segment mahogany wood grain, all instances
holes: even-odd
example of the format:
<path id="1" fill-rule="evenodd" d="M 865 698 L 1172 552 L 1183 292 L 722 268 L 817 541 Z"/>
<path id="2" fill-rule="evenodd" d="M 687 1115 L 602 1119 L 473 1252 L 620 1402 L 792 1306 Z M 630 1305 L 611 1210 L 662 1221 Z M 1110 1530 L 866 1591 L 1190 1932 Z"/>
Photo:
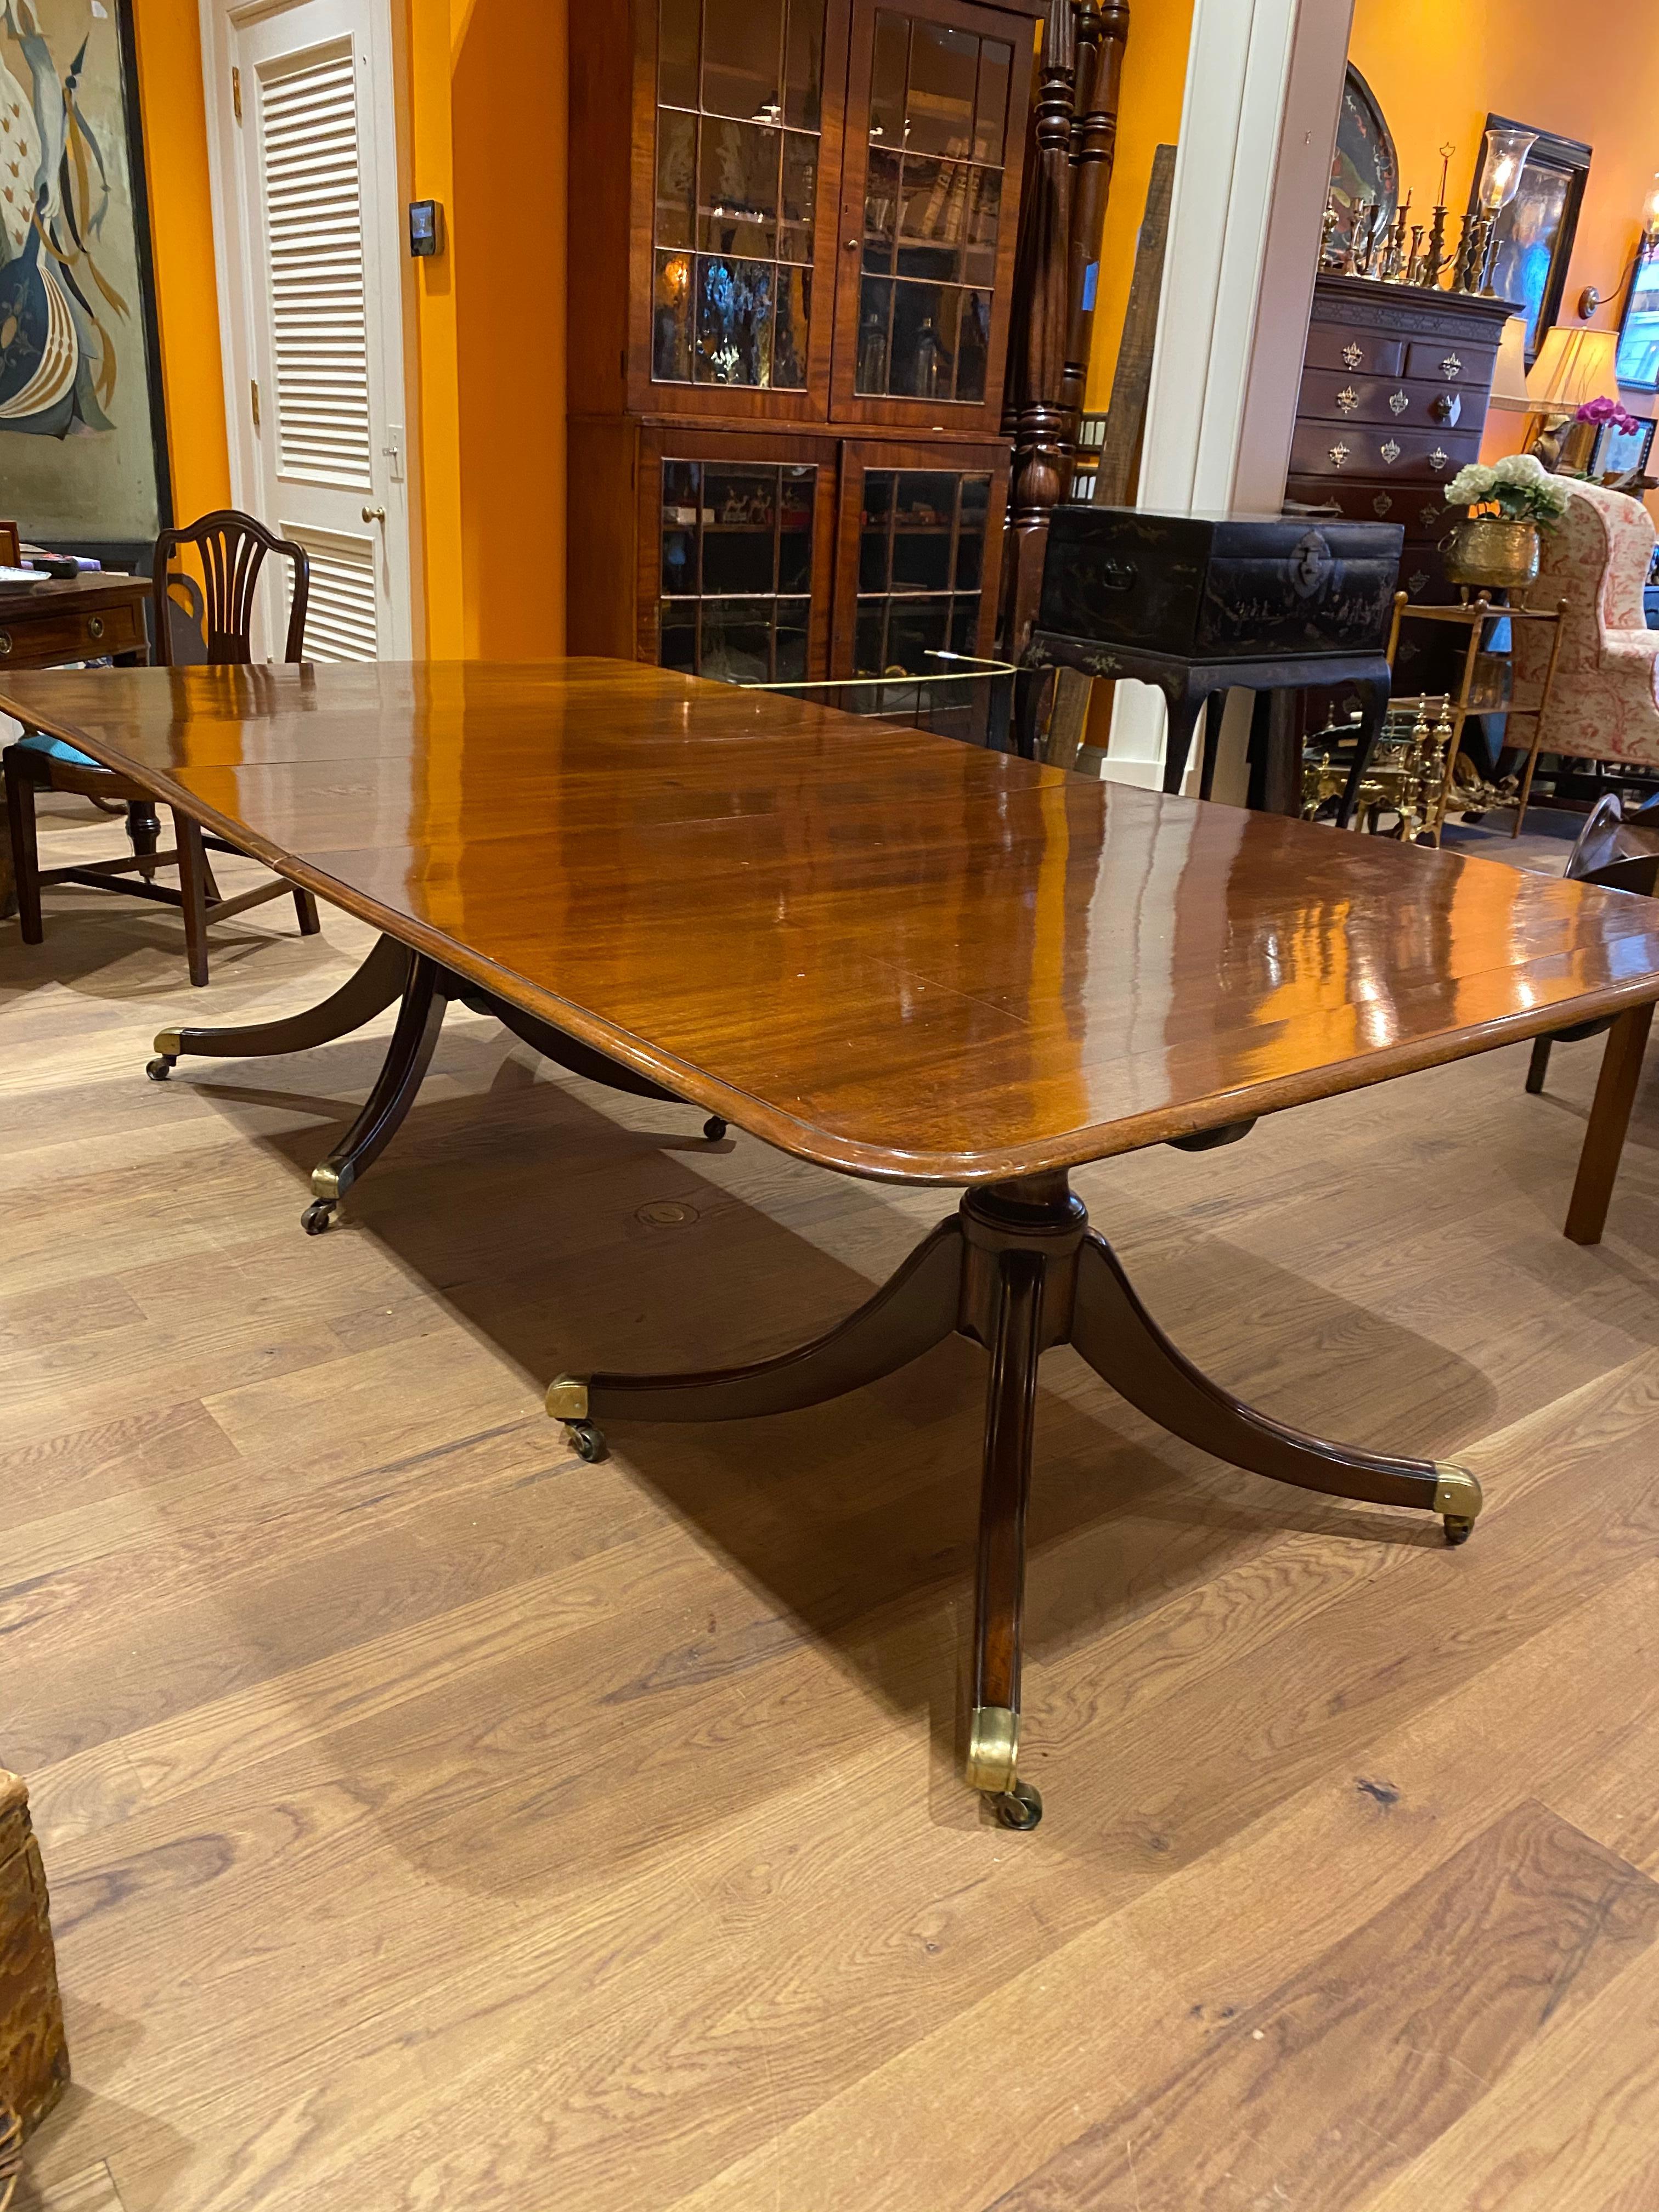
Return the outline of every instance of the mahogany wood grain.
<path id="1" fill-rule="evenodd" d="M 480 664 L 43 672 L 4 681 L 0 708 L 65 737 L 320 895 L 685 1097 L 803 1158 L 871 1178 L 971 1185 L 1083 1163 L 1328 1096 L 1659 998 L 1659 905 L 1477 860 L 1097 781 L 917 732 L 634 665 L 575 660 L 542 667 Z"/>

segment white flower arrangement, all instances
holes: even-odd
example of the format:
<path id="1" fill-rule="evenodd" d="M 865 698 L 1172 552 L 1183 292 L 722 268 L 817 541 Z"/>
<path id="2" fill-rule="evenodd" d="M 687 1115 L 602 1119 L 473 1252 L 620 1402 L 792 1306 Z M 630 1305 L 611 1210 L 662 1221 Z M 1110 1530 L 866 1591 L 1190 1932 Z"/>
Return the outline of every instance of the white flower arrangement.
<path id="1" fill-rule="evenodd" d="M 1495 505 L 1502 519 L 1528 521 L 1549 527 L 1566 511 L 1568 488 L 1547 471 L 1534 454 L 1505 455 L 1490 466 L 1474 463 L 1462 468 L 1447 487 L 1447 501 L 1473 509 Z"/>

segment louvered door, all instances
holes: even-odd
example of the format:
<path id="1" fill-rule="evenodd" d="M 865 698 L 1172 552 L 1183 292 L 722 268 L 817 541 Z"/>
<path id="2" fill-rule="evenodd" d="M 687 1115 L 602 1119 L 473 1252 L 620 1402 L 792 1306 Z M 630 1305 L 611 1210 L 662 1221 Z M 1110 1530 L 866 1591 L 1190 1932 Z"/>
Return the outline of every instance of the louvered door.
<path id="1" fill-rule="evenodd" d="M 307 656 L 323 661 L 408 657 L 410 651 L 408 532 L 403 451 L 396 188 L 389 77 L 383 81 L 384 0 L 288 0 L 288 5 L 229 8 L 226 15 L 241 235 L 248 376 L 245 443 L 263 520 L 306 546 L 312 562 Z M 286 610 L 270 607 L 274 635 Z"/>

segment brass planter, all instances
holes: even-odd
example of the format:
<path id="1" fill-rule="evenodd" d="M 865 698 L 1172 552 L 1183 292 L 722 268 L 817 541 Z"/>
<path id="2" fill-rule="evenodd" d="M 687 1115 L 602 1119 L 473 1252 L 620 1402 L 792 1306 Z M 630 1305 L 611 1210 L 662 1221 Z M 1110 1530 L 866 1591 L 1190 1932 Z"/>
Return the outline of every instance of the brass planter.
<path id="1" fill-rule="evenodd" d="M 1480 515 L 1460 523 L 1453 532 L 1445 566 L 1448 577 L 1455 584 L 1488 587 L 1522 588 L 1537 580 L 1540 553 L 1537 526 L 1532 521 Z"/>

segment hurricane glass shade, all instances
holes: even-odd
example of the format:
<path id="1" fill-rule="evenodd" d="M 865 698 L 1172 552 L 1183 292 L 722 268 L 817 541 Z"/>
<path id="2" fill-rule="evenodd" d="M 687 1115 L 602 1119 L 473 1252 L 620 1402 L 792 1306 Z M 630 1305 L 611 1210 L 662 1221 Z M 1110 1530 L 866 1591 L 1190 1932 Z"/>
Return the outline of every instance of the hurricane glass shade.
<path id="1" fill-rule="evenodd" d="M 1581 404 L 1599 396 L 1615 396 L 1618 389 L 1615 368 L 1617 335 L 1613 331 L 1575 328 L 1557 325 L 1551 327 L 1525 384 L 1528 404 L 1536 412 L 1555 415 L 1575 412 Z"/>
<path id="2" fill-rule="evenodd" d="M 1506 322 L 1502 334 L 1489 401 L 1490 407 L 1523 413 L 1531 410 L 1534 404 L 1528 394 L 1525 356 L 1525 317 L 1514 314 Z"/>
<path id="3" fill-rule="evenodd" d="M 1510 203 L 1517 189 L 1525 161 L 1539 134 L 1534 131 L 1510 127 L 1492 127 L 1485 132 L 1485 148 L 1478 196 L 1479 204 L 1485 213 L 1494 216 Z"/>

